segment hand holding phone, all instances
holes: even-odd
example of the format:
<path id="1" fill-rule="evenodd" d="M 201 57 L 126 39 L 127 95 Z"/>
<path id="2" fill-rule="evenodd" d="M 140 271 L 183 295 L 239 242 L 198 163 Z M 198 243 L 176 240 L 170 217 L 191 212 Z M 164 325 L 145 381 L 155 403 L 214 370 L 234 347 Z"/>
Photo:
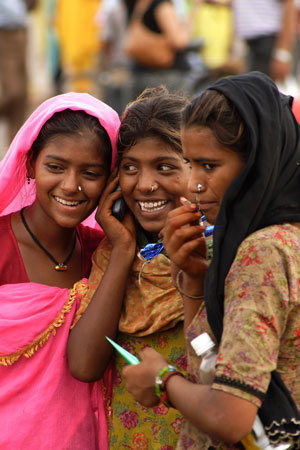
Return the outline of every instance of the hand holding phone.
<path id="1" fill-rule="evenodd" d="M 119 221 L 123 221 L 125 213 L 126 207 L 126 205 L 124 200 L 122 197 L 113 202 L 112 211 L 113 216 L 117 218 Z M 119 183 L 114 191 L 118 191 L 121 190 Z"/>

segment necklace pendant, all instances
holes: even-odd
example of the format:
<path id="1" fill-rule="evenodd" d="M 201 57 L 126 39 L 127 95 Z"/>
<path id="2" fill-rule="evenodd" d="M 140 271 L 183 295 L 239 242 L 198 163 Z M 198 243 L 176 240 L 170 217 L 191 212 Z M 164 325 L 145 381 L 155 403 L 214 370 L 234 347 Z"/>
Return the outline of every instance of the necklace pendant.
<path id="1" fill-rule="evenodd" d="M 63 263 L 60 263 L 58 264 L 54 267 L 56 271 L 66 271 L 68 268 L 68 266 Z"/>

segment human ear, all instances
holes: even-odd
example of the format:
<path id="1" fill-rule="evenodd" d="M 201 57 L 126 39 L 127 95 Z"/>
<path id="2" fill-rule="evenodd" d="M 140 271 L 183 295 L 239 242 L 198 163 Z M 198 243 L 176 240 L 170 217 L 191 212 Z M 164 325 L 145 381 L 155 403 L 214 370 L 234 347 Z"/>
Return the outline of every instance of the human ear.
<path id="1" fill-rule="evenodd" d="M 26 174 L 28 178 L 34 179 L 35 177 L 35 161 L 33 157 L 33 153 L 30 149 L 27 155 L 26 165 L 26 169 L 27 173 Z"/>

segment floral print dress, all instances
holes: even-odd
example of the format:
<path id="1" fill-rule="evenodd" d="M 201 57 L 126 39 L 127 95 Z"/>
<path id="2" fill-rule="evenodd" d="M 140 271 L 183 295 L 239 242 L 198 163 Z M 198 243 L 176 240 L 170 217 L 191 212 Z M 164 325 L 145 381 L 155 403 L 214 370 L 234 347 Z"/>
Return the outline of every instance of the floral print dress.
<path id="1" fill-rule="evenodd" d="M 146 408 L 136 402 L 126 388 L 124 380 L 121 375 L 122 370 L 126 363 L 120 354 L 116 355 L 113 367 L 113 390 L 111 406 L 112 413 L 109 420 L 109 449 L 114 449 L 147 450 L 175 450 L 176 446 L 184 419 L 178 411 L 172 408 L 168 408 L 162 404 L 152 408 Z M 138 356 L 141 350 L 147 346 L 150 346 L 165 356 L 168 361 L 176 366 L 183 372 L 186 368 L 186 363 L 184 345 L 183 322 L 180 322 L 175 328 L 162 332 L 155 333 L 149 336 L 143 337 L 134 337 L 126 335 L 121 332 L 118 336 L 118 343 L 132 353 Z"/>
<path id="2" fill-rule="evenodd" d="M 128 277 L 119 324 L 119 330 L 116 341 L 129 351 L 137 356 L 144 347 L 150 346 L 165 355 L 166 359 L 183 371 L 186 369 L 185 345 L 183 327 L 183 304 L 182 297 L 172 282 L 170 259 L 164 254 L 160 254 L 146 263 L 137 256 Z M 174 409 L 168 409 L 163 404 L 155 408 L 144 408 L 136 402 L 126 389 L 122 374 L 122 370 L 126 362 L 116 351 L 110 374 L 112 382 L 102 385 L 106 395 L 109 429 L 109 450 L 127 449 L 134 450 L 175 450 L 183 421 L 182 415 Z M 89 289 L 85 298 L 85 306 L 78 312 L 82 315 L 99 284 L 109 262 L 111 250 L 109 243 L 105 238 L 94 253 L 92 260 L 93 264 L 88 283 Z"/>
<path id="3" fill-rule="evenodd" d="M 224 327 L 216 365 L 216 375 L 212 388 L 224 391 L 252 402 L 259 407 L 262 399 L 268 388 L 271 372 L 276 368 L 299 409 L 300 405 L 300 251 L 300 229 L 292 224 L 270 226 L 260 230 L 247 237 L 240 246 L 225 282 Z M 208 437 L 187 422 L 185 422 L 176 450 L 219 450 L 242 449 L 242 444 L 226 444 Z M 214 338 L 207 321 L 204 302 L 186 331 L 188 366 L 188 371 L 191 381 L 200 383 L 198 370 L 200 361 L 189 343 L 193 338 L 206 331 Z"/>

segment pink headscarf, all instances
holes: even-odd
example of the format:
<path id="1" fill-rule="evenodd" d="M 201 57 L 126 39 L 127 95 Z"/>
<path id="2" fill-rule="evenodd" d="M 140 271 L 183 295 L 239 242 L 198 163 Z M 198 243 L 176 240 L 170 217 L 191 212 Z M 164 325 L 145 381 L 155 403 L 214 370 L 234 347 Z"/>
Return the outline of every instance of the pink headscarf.
<path id="1" fill-rule="evenodd" d="M 37 137 L 42 127 L 48 119 L 52 117 L 54 113 L 67 109 L 78 110 L 82 110 L 91 115 L 97 118 L 108 134 L 112 145 L 112 158 L 111 169 L 115 168 L 116 158 L 116 139 L 120 123 L 119 116 L 113 109 L 103 102 L 88 94 L 84 93 L 75 93 L 71 92 L 53 97 L 42 103 L 31 115 L 20 129 L 11 144 L 4 158 L 0 163 L 0 215 L 4 215 L 18 210 L 30 204 L 34 201 L 36 193 L 34 179 L 29 186 L 26 181 L 26 156 L 32 144 Z"/>

